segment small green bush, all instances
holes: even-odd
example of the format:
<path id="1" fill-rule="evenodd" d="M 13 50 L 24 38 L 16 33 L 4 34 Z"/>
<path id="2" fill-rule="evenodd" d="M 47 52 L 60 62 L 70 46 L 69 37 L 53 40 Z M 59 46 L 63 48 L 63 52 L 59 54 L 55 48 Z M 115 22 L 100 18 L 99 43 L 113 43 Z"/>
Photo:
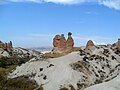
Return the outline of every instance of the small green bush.
<path id="1" fill-rule="evenodd" d="M 0 67 L 5 68 L 6 66 L 5 62 L 4 61 L 0 61 Z"/>

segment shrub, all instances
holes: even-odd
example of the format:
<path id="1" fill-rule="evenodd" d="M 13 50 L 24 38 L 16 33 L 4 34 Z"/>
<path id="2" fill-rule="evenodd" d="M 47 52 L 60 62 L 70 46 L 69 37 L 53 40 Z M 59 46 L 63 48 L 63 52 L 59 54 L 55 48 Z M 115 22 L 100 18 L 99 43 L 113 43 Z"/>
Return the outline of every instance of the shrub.
<path id="1" fill-rule="evenodd" d="M 69 84 L 70 90 L 75 90 L 75 89 L 71 84 L 70 86 Z"/>
<path id="2" fill-rule="evenodd" d="M 98 79 L 96 79 L 95 84 L 103 83 L 102 82 L 102 80 Z"/>
<path id="3" fill-rule="evenodd" d="M 33 90 L 38 87 L 38 86 L 34 80 L 30 80 L 30 79 L 24 76 L 20 76 L 22 77 L 12 78 L 14 79 L 9 79 L 7 82 L 7 86 L 8 90 L 18 90 L 16 89 L 23 90 Z"/>
<path id="4" fill-rule="evenodd" d="M 13 66 L 8 66 L 5 68 L 0 68 L 0 90 L 32 90 L 36 89 L 37 90 L 36 88 L 38 87 L 37 83 L 33 80 L 30 80 L 27 76 L 23 76 L 11 79 L 8 79 L 7 76 L 8 73 L 12 71 L 11 70 L 15 69 L 16 66 L 15 65 Z M 38 90 L 42 90 L 44 89 L 40 89 Z"/>
<path id="5" fill-rule="evenodd" d="M 5 62 L 4 61 L 0 61 L 0 67 L 5 68 L 6 66 Z"/>
<path id="6" fill-rule="evenodd" d="M 70 90 L 68 88 L 64 87 L 60 89 L 58 90 Z"/>

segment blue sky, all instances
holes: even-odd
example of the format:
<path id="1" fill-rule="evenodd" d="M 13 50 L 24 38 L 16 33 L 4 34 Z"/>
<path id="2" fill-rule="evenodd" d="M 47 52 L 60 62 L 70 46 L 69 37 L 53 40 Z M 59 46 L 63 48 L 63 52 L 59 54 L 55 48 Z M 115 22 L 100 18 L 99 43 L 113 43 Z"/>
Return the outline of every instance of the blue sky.
<path id="1" fill-rule="evenodd" d="M 56 34 L 60 34 L 64 33 L 67 39 L 67 34 L 69 31 L 73 33 L 73 37 L 75 41 L 75 46 L 81 46 L 86 44 L 86 43 L 89 39 L 93 40 L 96 44 L 113 43 L 117 41 L 117 40 L 120 36 L 120 1 L 118 0 L 89 0 L 37 0 L 8 0 L 4 1 L 0 1 L 0 39 L 4 42 L 13 41 L 14 46 L 17 47 L 31 47 L 48 46 L 52 46 L 52 42 L 53 38 Z"/>

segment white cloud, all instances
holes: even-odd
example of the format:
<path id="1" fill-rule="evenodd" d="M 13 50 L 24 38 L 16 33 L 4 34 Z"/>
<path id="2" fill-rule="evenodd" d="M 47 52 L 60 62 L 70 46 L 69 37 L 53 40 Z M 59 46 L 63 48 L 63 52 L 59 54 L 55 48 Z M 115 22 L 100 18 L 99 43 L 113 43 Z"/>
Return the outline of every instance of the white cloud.
<path id="1" fill-rule="evenodd" d="M 95 45 L 108 45 L 105 43 L 101 42 L 97 42 L 93 41 Z"/>
<path id="2" fill-rule="evenodd" d="M 107 0 L 100 3 L 110 8 L 113 8 L 117 10 L 120 10 L 120 0 Z"/>
<path id="3" fill-rule="evenodd" d="M 55 3 L 68 4 L 76 4 L 86 2 L 90 0 L 8 0 L 6 1 L 15 2 L 23 2 L 27 1 L 34 2 L 50 2 Z"/>
<path id="4" fill-rule="evenodd" d="M 84 37 L 86 36 L 82 37 L 81 37 L 77 35 L 78 36 L 73 36 L 75 42 L 75 46 L 85 46 L 88 40 L 92 40 L 93 41 L 95 45 L 106 45 L 106 43 L 108 43 L 112 41 L 112 38 L 100 36 L 94 36 Z"/>
<path id="5" fill-rule="evenodd" d="M 49 2 L 63 4 L 70 4 L 68 5 L 76 4 L 89 3 L 93 2 L 94 4 L 94 2 L 100 4 L 98 5 L 103 5 L 108 7 L 111 8 L 118 10 L 120 10 L 120 0 L 4 0 L 0 1 L 0 3 L 1 3 L 5 1 L 6 2 L 35 2 L 36 3 Z"/>

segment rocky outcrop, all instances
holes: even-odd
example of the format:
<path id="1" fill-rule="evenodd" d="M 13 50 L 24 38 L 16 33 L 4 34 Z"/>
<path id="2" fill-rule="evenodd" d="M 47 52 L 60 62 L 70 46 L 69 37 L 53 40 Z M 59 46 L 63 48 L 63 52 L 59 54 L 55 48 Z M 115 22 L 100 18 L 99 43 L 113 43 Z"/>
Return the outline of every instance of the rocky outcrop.
<path id="1" fill-rule="evenodd" d="M 120 39 L 118 39 L 118 42 L 117 47 L 120 52 Z"/>
<path id="2" fill-rule="evenodd" d="M 9 48 L 13 48 L 12 43 L 12 41 L 10 41 L 9 46 L 8 44 Z"/>
<path id="3" fill-rule="evenodd" d="M 5 42 L 4 44 L 1 40 L 0 42 L 0 48 L 5 49 L 12 49 L 13 45 L 12 47 L 12 41 L 11 41 L 8 43 Z"/>
<path id="4" fill-rule="evenodd" d="M 59 47 L 60 46 L 60 42 L 61 36 L 60 35 L 56 35 L 53 40 L 53 46 L 55 47 Z"/>
<path id="5" fill-rule="evenodd" d="M 0 40 L 0 48 L 4 47 L 3 46 L 3 44 Z"/>
<path id="6" fill-rule="evenodd" d="M 70 32 L 68 34 L 68 38 L 66 44 L 67 50 L 68 50 L 72 49 L 74 45 L 74 41 L 71 35 L 73 34 Z"/>
<path id="7" fill-rule="evenodd" d="M 39 61 L 35 60 L 31 62 L 31 61 L 21 65 L 16 68 L 16 70 L 9 74 L 9 78 L 13 78 L 21 76 L 28 76 L 29 74 L 29 78 L 35 80 L 39 85 L 43 85 L 43 89 L 46 90 L 63 90 L 64 87 L 69 89 L 64 89 L 67 90 L 85 90 L 83 89 L 92 85 L 97 84 L 104 82 L 106 82 L 112 79 L 118 75 L 119 73 L 120 75 L 120 55 L 116 54 L 114 49 L 111 48 L 116 48 L 116 46 L 112 46 L 108 47 L 105 45 L 97 45 L 94 47 L 96 47 L 94 51 L 93 49 L 93 53 L 88 54 L 85 50 L 86 47 L 82 47 L 80 51 L 81 52 L 73 52 L 63 57 L 55 58 L 48 59 L 43 61 Z M 70 87 L 72 87 L 75 89 L 70 89 Z M 107 89 L 109 90 L 109 88 Z M 101 90 L 100 88 L 99 90 Z M 111 90 L 113 90 L 112 88 Z"/>
<path id="8" fill-rule="evenodd" d="M 61 35 L 60 43 L 60 47 L 62 51 L 66 49 L 66 40 L 64 36 L 64 34 Z"/>
<path id="9" fill-rule="evenodd" d="M 63 33 L 60 37 L 60 35 L 56 35 L 53 40 L 53 44 L 54 48 L 53 48 L 55 53 L 58 53 L 65 50 L 66 48 L 66 40 L 64 36 L 64 35 Z"/>
<path id="10" fill-rule="evenodd" d="M 95 46 L 92 40 L 89 40 L 86 45 L 85 50 L 86 53 L 92 53 L 93 51 L 94 49 L 95 51 Z"/>
<path id="11" fill-rule="evenodd" d="M 64 36 L 64 34 L 61 34 L 61 37 L 60 35 L 56 35 L 53 40 L 53 44 L 54 48 L 53 46 L 53 52 L 56 53 L 60 53 L 66 51 L 68 51 L 72 49 L 74 45 L 74 41 L 71 35 L 73 34 L 70 32 L 68 33 L 68 37 L 67 42 Z"/>
<path id="12" fill-rule="evenodd" d="M 91 40 L 89 40 L 86 45 L 86 49 L 92 49 L 90 48 L 94 46 L 94 44 L 92 40 Z"/>

